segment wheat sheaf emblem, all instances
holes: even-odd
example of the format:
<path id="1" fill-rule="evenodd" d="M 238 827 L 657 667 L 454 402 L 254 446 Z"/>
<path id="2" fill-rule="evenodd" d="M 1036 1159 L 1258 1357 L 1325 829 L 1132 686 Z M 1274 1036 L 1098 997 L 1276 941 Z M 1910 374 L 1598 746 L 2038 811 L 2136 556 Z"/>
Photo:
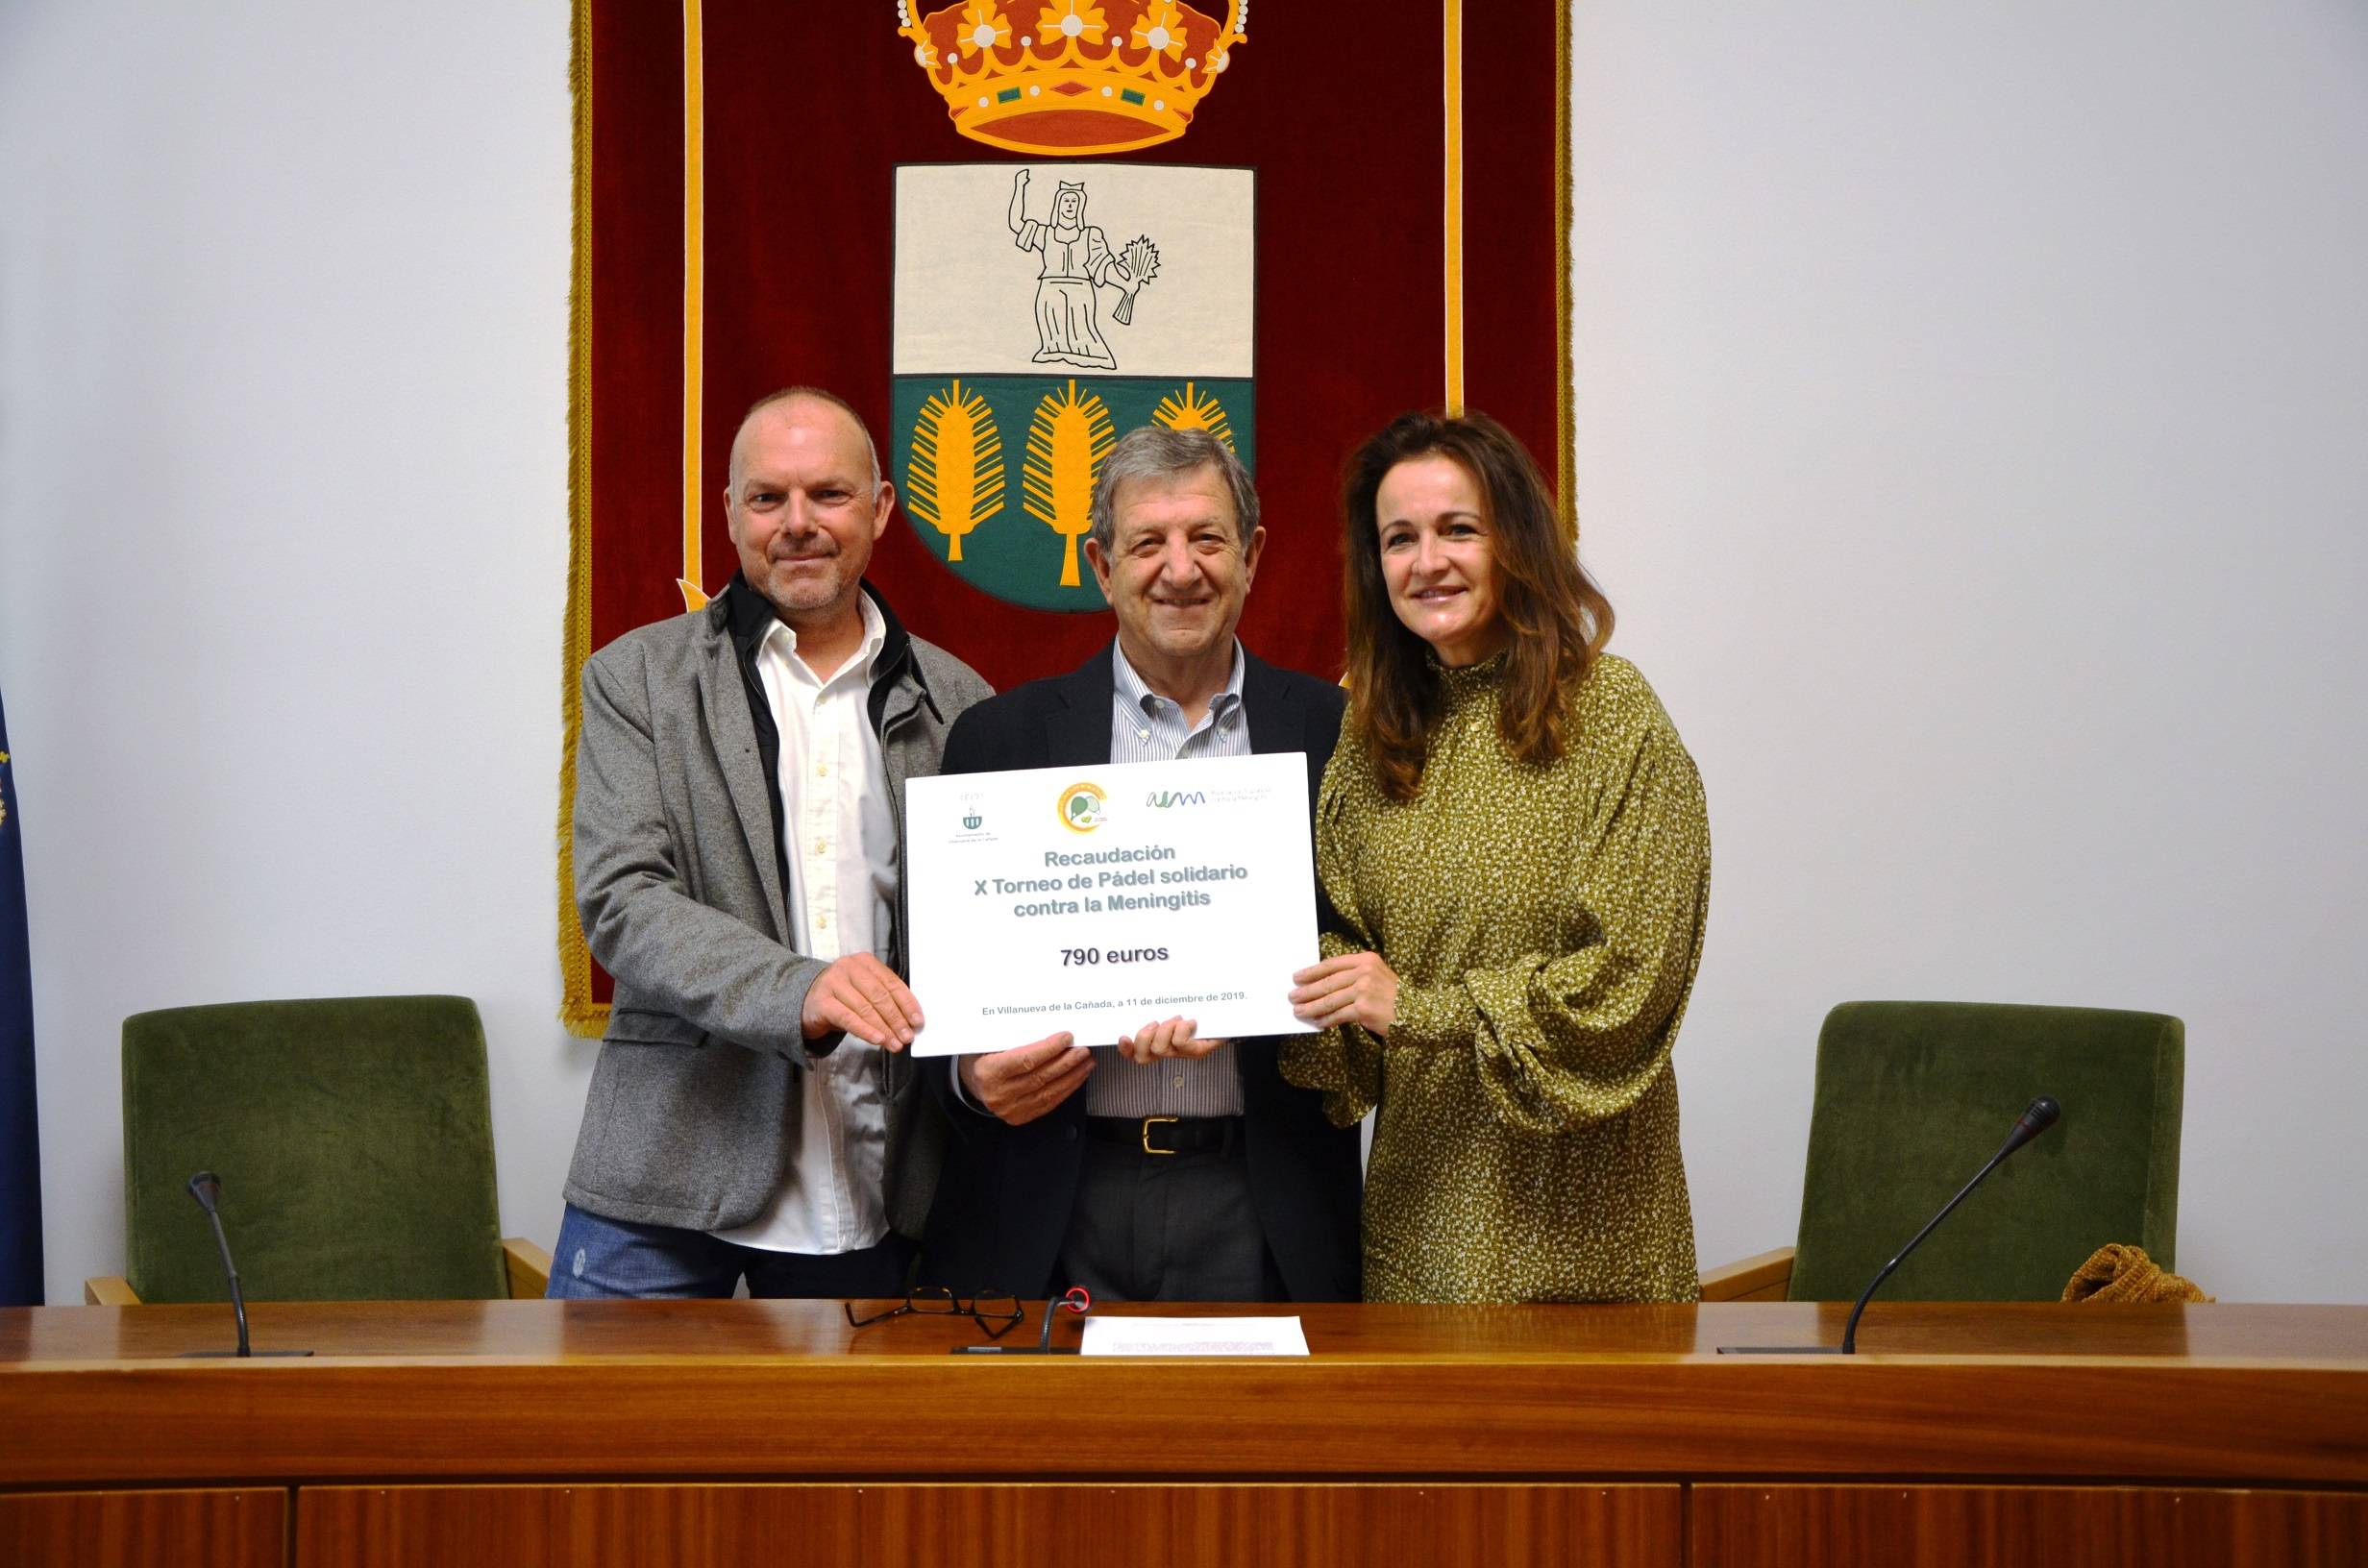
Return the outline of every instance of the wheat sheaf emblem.
<path id="1" fill-rule="evenodd" d="M 1172 429 L 1203 429 L 1231 448 L 1236 445 L 1225 409 L 1215 396 L 1196 390 L 1194 382 L 1188 380 L 1180 392 L 1172 392 L 1163 397 L 1153 411 L 1152 418 L 1158 424 Z"/>
<path id="2" fill-rule="evenodd" d="M 1031 421 L 1023 474 L 1024 506 L 1028 514 L 1066 537 L 1060 586 L 1080 587 L 1077 541 L 1091 527 L 1090 503 L 1099 465 L 1114 442 L 1110 413 L 1099 397 L 1090 392 L 1080 396 L 1073 378 L 1061 392 L 1048 393 L 1040 400 Z"/>
<path id="3" fill-rule="evenodd" d="M 925 401 L 917 417 L 906 473 L 907 509 L 948 539 L 948 562 L 962 562 L 964 537 L 1002 509 L 1005 483 L 1000 443 L 990 407 L 982 397 L 956 380 Z"/>

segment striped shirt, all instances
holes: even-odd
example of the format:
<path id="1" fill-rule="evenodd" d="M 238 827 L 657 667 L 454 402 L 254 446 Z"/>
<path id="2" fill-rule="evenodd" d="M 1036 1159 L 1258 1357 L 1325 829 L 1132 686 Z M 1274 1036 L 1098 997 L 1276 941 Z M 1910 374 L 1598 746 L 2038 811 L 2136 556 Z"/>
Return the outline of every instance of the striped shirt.
<path id="1" fill-rule="evenodd" d="M 1243 693 L 1245 658 L 1237 639 L 1227 685 L 1212 698 L 1198 724 L 1189 723 L 1179 703 L 1152 692 L 1114 644 L 1115 681 L 1110 759 L 1115 764 L 1247 756 L 1252 753 Z M 1088 1115 L 1131 1117 L 1158 1115 L 1215 1116 L 1241 1115 L 1243 1099 L 1235 1048 L 1229 1041 L 1199 1060 L 1164 1059 L 1140 1066 L 1112 1052 L 1097 1066 L 1086 1087 Z"/>

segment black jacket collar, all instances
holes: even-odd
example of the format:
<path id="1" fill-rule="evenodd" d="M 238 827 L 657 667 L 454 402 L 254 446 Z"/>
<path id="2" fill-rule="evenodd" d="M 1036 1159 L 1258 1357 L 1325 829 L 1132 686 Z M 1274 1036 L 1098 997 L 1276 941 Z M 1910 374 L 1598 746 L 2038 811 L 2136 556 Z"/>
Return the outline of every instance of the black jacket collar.
<path id="1" fill-rule="evenodd" d="M 777 612 L 747 579 L 744 572 L 736 572 L 720 597 L 726 603 L 726 625 L 737 650 L 749 655 L 778 619 Z M 886 600 L 867 580 L 859 586 L 882 616 L 885 636 L 878 668 L 883 673 L 909 655 L 911 638 Z"/>
<path id="2" fill-rule="evenodd" d="M 923 667 L 912 655 L 912 639 L 884 598 L 867 581 L 859 585 L 883 619 L 884 641 L 873 673 L 870 705 L 875 729 L 878 727 L 892 677 L 908 675 L 934 711 L 938 707 L 927 688 Z M 772 605 L 747 579 L 744 572 L 736 572 L 718 600 L 724 605 L 724 625 L 745 671 L 752 668 L 756 648 L 779 617 Z"/>
<path id="3" fill-rule="evenodd" d="M 1092 766 L 1110 762 L 1112 707 L 1116 696 L 1115 639 L 1076 670 L 1053 681 L 1064 703 L 1047 721 L 1050 766 Z M 1262 753 L 1306 749 L 1304 703 L 1289 682 L 1244 646 L 1243 701 L 1246 711 L 1253 752 Z"/>

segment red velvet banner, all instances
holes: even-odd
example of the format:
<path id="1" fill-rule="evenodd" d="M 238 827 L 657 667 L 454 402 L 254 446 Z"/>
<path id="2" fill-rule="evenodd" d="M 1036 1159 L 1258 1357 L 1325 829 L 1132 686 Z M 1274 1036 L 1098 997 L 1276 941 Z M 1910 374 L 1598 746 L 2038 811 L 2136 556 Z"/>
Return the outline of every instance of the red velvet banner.
<path id="1" fill-rule="evenodd" d="M 1228 14 L 1147 0 L 997 0 L 947 6 L 731 0 L 579 0 L 576 21 L 578 287 L 571 437 L 575 462 L 566 703 L 572 759 L 580 661 L 613 637 L 722 589 L 735 566 L 721 503 L 729 441 L 747 404 L 785 383 L 821 384 L 848 398 L 889 454 L 895 167 L 999 161 L 1045 170 L 1062 152 L 966 137 L 934 78 L 995 66 L 981 92 L 997 113 L 1047 87 L 1067 102 L 1122 104 L 1128 70 L 1147 83 L 1136 119 L 1158 135 L 1152 101 L 1182 133 L 1133 151 L 1075 150 L 1096 160 L 1255 169 L 1255 466 L 1270 541 L 1241 633 L 1265 658 L 1329 676 L 1341 670 L 1337 489 L 1342 461 L 1357 442 L 1404 409 L 1460 402 L 1500 417 L 1554 474 L 1567 471 L 1566 171 L 1563 155 L 1567 36 L 1563 1 L 1262 0 L 1212 72 Z M 1019 608 L 967 583 L 900 517 L 878 547 L 869 575 L 909 628 L 963 656 L 999 689 L 1073 667 L 1111 635 L 1108 616 Z M 559 903 L 568 1024 L 599 1029 L 609 989 L 583 948 L 563 848 Z M 1024 74 L 1062 44 L 1062 15 L 1096 18 L 1105 42 L 1082 67 Z M 1051 116 L 982 127 L 1004 139 L 1061 135 Z M 900 30 L 900 10 L 931 31 L 934 73 Z M 992 42 L 965 53 L 959 36 L 984 27 Z M 572 805 L 572 766 L 563 773 L 562 842 Z M 1206 86 L 1191 105 L 1162 81 Z M 981 119 L 966 91 L 952 105 Z"/>

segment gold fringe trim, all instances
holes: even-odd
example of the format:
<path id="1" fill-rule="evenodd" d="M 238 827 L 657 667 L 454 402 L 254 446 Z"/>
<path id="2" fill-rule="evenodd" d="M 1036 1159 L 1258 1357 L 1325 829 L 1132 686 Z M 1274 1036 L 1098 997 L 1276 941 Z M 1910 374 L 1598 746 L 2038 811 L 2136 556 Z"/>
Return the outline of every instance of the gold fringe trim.
<path id="1" fill-rule="evenodd" d="M 697 611 L 707 603 L 702 527 L 704 502 L 703 471 L 704 191 L 703 23 L 700 0 L 683 0 L 683 176 L 682 413 L 683 450 L 682 574 L 678 583 L 686 611 Z"/>
<path id="2" fill-rule="evenodd" d="M 1463 185 L 1465 165 L 1464 145 L 1462 30 L 1462 0 L 1443 0 L 1443 232 L 1444 265 L 1443 291 L 1444 408 L 1450 416 L 1465 412 L 1466 383 L 1464 228 Z"/>
<path id="3" fill-rule="evenodd" d="M 558 954 L 564 986 L 559 1019 L 573 1036 L 597 1039 L 605 1030 L 609 1009 L 592 998 L 591 958 L 575 903 L 572 820 L 577 778 L 576 756 L 581 729 L 580 674 L 590 653 L 591 617 L 589 602 L 591 565 L 590 494 L 592 282 L 590 238 L 592 212 L 591 154 L 592 143 L 591 0 L 574 0 L 571 16 L 570 87 L 573 99 L 573 192 L 568 415 L 570 551 L 566 616 L 563 633 L 563 745 L 556 826 Z"/>
<path id="4" fill-rule="evenodd" d="M 1575 545 L 1578 529 L 1575 503 L 1575 444 L 1572 249 L 1574 209 L 1571 146 L 1572 11 L 1577 0 L 1556 0 L 1557 25 L 1555 87 L 1557 429 L 1557 502 L 1567 536 Z"/>

